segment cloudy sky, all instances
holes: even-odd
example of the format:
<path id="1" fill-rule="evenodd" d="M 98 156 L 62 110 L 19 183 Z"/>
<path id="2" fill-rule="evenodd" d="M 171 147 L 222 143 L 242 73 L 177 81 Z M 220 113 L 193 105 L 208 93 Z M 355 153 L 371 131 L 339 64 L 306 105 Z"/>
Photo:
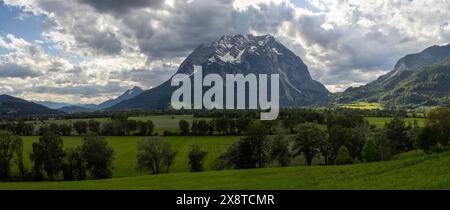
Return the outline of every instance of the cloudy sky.
<path id="1" fill-rule="evenodd" d="M 364 84 L 391 70 L 397 60 L 407 54 L 420 51 L 429 46 L 450 43 L 450 0 L 236 0 L 79 0 L 66 1 L 56 0 L 0 0 L 0 94 L 9 94 L 31 100 L 48 100 L 75 103 L 96 103 L 115 96 L 136 85 L 146 88 L 154 87 L 170 77 L 188 54 L 201 43 L 210 43 L 225 34 L 269 34 L 274 36 L 304 60 L 314 78 L 324 84 L 331 92 L 341 91 L 348 87 Z"/>

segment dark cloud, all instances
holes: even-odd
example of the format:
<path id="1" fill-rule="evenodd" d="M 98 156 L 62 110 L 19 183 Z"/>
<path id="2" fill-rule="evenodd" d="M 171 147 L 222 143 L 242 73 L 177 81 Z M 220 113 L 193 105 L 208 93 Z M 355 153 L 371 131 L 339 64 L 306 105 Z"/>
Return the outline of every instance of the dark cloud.
<path id="1" fill-rule="evenodd" d="M 66 72 L 66 73 L 73 74 L 81 74 L 83 69 L 79 66 L 74 66 L 74 67 Z"/>
<path id="2" fill-rule="evenodd" d="M 80 2 L 87 4 L 91 6 L 100 12 L 113 12 L 115 13 L 119 12 L 121 13 L 129 11 L 127 10 L 135 9 L 151 7 L 159 7 L 163 5 L 164 1 L 165 0 L 129 0 L 131 1 L 123 0 L 80 0 Z"/>
<path id="3" fill-rule="evenodd" d="M 271 3 L 255 5 L 244 9 L 235 9 L 232 0 L 174 0 L 172 5 L 165 4 L 163 0 L 136 0 L 132 1 L 110 0 L 81 0 L 71 1 L 49 0 L 41 0 L 31 3 L 24 1 L 17 1 L 16 5 L 36 7 L 37 11 L 43 10 L 48 17 L 43 26 L 46 38 L 55 40 L 62 49 L 70 53 L 81 54 L 94 62 L 98 57 L 105 58 L 124 57 L 123 65 L 111 65 L 110 69 L 101 68 L 91 77 L 98 77 L 98 84 L 104 84 L 109 78 L 129 84 L 138 83 L 144 86 L 154 86 L 164 81 L 174 72 L 174 68 L 153 68 L 162 62 L 178 63 L 201 43 L 209 44 L 225 34 L 243 34 L 252 33 L 273 35 L 295 53 L 301 57 L 309 67 L 314 78 L 327 85 L 344 86 L 348 84 L 369 82 L 382 73 L 392 68 L 396 60 L 409 53 L 413 53 L 435 44 L 443 44 L 450 40 L 449 13 L 450 3 L 441 0 L 417 1 L 409 2 L 390 0 L 372 2 L 360 1 L 352 1 L 316 0 L 307 2 L 319 7 L 313 11 L 307 11 L 288 3 L 275 4 Z M 141 66 L 127 63 L 126 58 L 130 58 L 129 62 L 136 62 L 131 54 L 147 55 L 147 62 Z M 85 77 L 69 77 L 61 79 L 62 84 L 66 82 L 85 84 L 91 75 Z M 88 70 L 77 67 L 67 72 L 79 75 Z M 30 55 L 39 54 L 38 48 L 29 50 Z M 144 69 L 148 66 L 153 66 L 151 70 Z M 433 5 L 432 11 L 428 5 Z"/>
<path id="4" fill-rule="evenodd" d="M 202 43 L 208 43 L 213 41 L 225 34 L 234 33 L 234 27 L 231 21 L 234 9 L 230 0 L 211 1 L 209 0 L 196 0 L 191 2 L 183 1 L 176 1 L 174 8 L 168 10 L 171 15 L 149 15 L 147 12 L 139 11 L 131 13 L 123 18 L 123 24 L 133 32 L 141 51 L 154 58 L 171 57 L 185 56 L 190 51 Z"/>
<path id="5" fill-rule="evenodd" d="M 54 63 L 53 61 L 48 70 L 48 71 L 53 72 L 57 72 L 65 70 L 65 68 L 64 70 L 65 66 L 62 62 L 56 61 Z"/>
<path id="6" fill-rule="evenodd" d="M 122 44 L 120 40 L 118 39 L 114 33 L 105 31 L 91 30 L 93 28 L 87 27 L 85 27 L 81 29 L 85 32 L 75 37 L 76 40 L 83 45 L 83 46 L 88 47 L 95 49 L 98 53 L 103 54 L 120 54 L 120 53 L 122 49 Z"/>
<path id="7" fill-rule="evenodd" d="M 303 48 L 305 49 L 300 56 L 304 58 L 310 57 L 317 61 L 314 63 L 305 62 L 311 67 L 312 75 L 326 85 L 345 84 L 359 83 L 360 84 L 367 83 L 373 80 L 382 73 L 392 69 L 396 60 L 408 53 L 414 52 L 414 50 L 408 51 L 405 46 L 411 43 L 403 41 L 408 39 L 398 30 L 389 26 L 369 27 L 363 27 L 356 25 L 361 19 L 359 12 L 355 12 L 351 19 L 354 24 L 346 25 L 332 25 L 324 26 L 328 20 L 326 14 L 308 16 L 308 15 L 301 16 L 291 23 L 297 27 L 290 28 L 290 33 L 302 38 L 304 42 Z"/>
<path id="8" fill-rule="evenodd" d="M 45 32 L 50 34 L 57 33 L 71 36 L 76 41 L 69 44 L 65 43 L 64 48 L 68 50 L 81 50 L 90 55 L 113 55 L 120 54 L 123 47 L 123 45 L 117 32 L 108 27 L 108 23 L 98 17 L 102 16 L 95 10 L 90 8 L 90 6 L 80 1 L 41 0 L 37 2 L 37 5 L 45 11 L 53 16 L 44 20 L 42 26 Z M 124 6 L 128 2 L 135 2 L 133 1 L 123 1 Z M 120 1 L 111 1 L 112 3 L 116 2 L 116 4 Z M 95 1 L 85 1 L 94 3 Z M 64 41 L 68 41 L 66 38 Z"/>
<path id="9" fill-rule="evenodd" d="M 170 67 L 161 67 L 150 70 L 144 69 L 134 69 L 130 71 L 114 72 L 111 74 L 111 78 L 120 80 L 131 81 L 139 83 L 139 86 L 146 88 L 150 88 L 155 87 L 159 85 L 163 82 L 168 80 L 176 71 L 176 68 Z"/>
<path id="10" fill-rule="evenodd" d="M 0 64 L 0 77 L 22 78 L 37 77 L 41 75 L 42 74 L 38 72 L 33 70 L 26 66 L 22 66 L 14 63 L 3 63 L 5 64 Z"/>
<path id="11" fill-rule="evenodd" d="M 226 34 L 245 34 L 255 31 L 263 33 L 272 34 L 279 28 L 284 21 L 288 21 L 293 18 L 294 10 L 286 4 L 261 4 L 258 8 L 253 7 L 240 11 L 235 10 L 233 6 L 233 1 L 229 0 L 214 1 L 206 0 L 195 0 L 191 2 L 183 1 L 176 1 L 174 8 L 168 10 L 171 14 L 165 16 L 151 15 L 147 12 L 139 11 L 131 12 L 126 16 L 122 18 L 123 25 L 127 27 L 133 32 L 141 51 L 155 59 L 173 57 L 185 56 L 200 44 L 209 44 Z"/>
<path id="12" fill-rule="evenodd" d="M 93 49 L 90 53 L 111 55 L 120 54 L 121 50 L 128 47 L 127 45 L 137 43 L 140 50 L 154 60 L 185 56 L 196 47 L 203 43 L 208 44 L 216 40 L 225 34 L 246 34 L 252 31 L 257 31 L 261 33 L 273 34 L 280 27 L 283 22 L 293 19 L 294 9 L 286 4 L 262 4 L 243 10 L 236 10 L 233 5 L 233 0 L 210 0 L 174 1 L 173 6 L 168 6 L 161 0 L 152 1 L 146 0 L 127 1 L 113 0 L 82 0 L 68 3 L 52 0 L 43 0 L 38 3 L 45 10 L 56 15 L 44 22 L 44 29 L 51 31 L 59 28 L 61 33 L 72 35 L 77 43 L 73 44 L 82 49 Z M 99 15 L 96 11 L 110 14 L 113 18 L 112 22 L 100 21 Z M 113 31 L 104 24 L 111 24 L 119 29 Z M 91 11 L 86 5 L 96 9 Z M 141 10 L 133 10 L 138 7 Z M 152 10 L 142 10 L 145 8 Z"/>
<path id="13" fill-rule="evenodd" d="M 294 18 L 294 9 L 286 4 L 278 4 L 271 3 L 267 4 L 259 4 L 258 7 L 253 6 L 246 9 L 242 11 L 236 11 L 232 12 L 232 21 L 233 31 L 236 33 L 247 33 L 251 31 L 256 31 L 260 33 L 272 34 L 278 30 L 283 22 L 288 21 L 292 21 Z"/>
<path id="14" fill-rule="evenodd" d="M 69 85 L 64 87 L 46 86 L 38 85 L 29 90 L 30 91 L 36 93 L 47 93 L 65 95 L 69 94 L 72 95 L 78 95 L 84 97 L 94 97 L 106 95 L 112 95 L 123 92 L 125 90 L 129 87 L 122 87 L 119 82 L 109 82 L 105 85 L 90 84 L 78 85 Z"/>

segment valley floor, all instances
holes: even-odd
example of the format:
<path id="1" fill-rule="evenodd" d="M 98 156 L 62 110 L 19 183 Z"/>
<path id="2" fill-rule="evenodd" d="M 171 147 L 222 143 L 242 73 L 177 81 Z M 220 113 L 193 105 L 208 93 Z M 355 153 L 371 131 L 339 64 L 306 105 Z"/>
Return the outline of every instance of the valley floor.
<path id="1" fill-rule="evenodd" d="M 45 182 L 35 183 L 31 182 L 13 183 L 0 183 L 0 190 L 12 190 L 23 189 L 66 190 L 77 189 L 100 190 L 104 189 L 113 190 L 125 189 L 142 190 L 183 190 L 224 189 L 251 189 L 255 190 L 264 189 L 270 190 L 279 189 L 285 189 L 289 190 L 296 189 L 450 189 L 450 152 L 441 154 L 426 155 L 384 162 L 360 164 L 345 166 L 303 166 L 283 168 L 274 168 L 243 170 L 211 171 L 196 173 L 179 173 L 142 176 L 101 180 L 66 182 Z"/>

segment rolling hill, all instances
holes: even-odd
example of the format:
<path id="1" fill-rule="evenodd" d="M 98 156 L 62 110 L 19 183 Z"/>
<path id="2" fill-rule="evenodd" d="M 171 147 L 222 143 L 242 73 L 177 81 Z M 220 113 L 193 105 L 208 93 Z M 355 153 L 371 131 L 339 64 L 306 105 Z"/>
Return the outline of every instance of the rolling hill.
<path id="1" fill-rule="evenodd" d="M 36 101 L 32 100 L 31 102 L 41 105 L 42 105 L 48 108 L 53 109 L 60 109 L 64 107 L 69 107 L 74 106 L 81 107 L 89 109 L 96 109 L 97 104 L 73 104 L 61 102 L 45 101 Z"/>
<path id="2" fill-rule="evenodd" d="M 253 190 L 265 190 L 332 189 L 386 189 L 390 190 L 409 189 L 450 189 L 450 153 L 427 155 L 385 162 L 369 163 L 344 166 L 325 166 L 273 168 L 241 170 L 212 171 L 196 173 L 178 173 L 118 178 L 102 180 L 57 182 L 32 182 L 0 183 L 0 189 L 5 190 L 32 189 L 59 190 L 79 189 L 102 190 L 120 189 L 149 190 L 163 189 L 168 190 L 210 190 L 214 189 Z"/>
<path id="3" fill-rule="evenodd" d="M 44 106 L 31 102 L 18 98 L 13 97 L 8 95 L 0 95 L 0 117 L 5 118 L 13 117 L 36 116 L 53 115 L 57 115 L 62 114 L 62 112 L 55 110 L 50 109 Z"/>
<path id="4" fill-rule="evenodd" d="M 113 99 L 108 100 L 99 104 L 74 104 L 58 102 L 46 101 L 33 101 L 34 103 L 42 105 L 47 107 L 51 109 L 55 109 L 67 113 L 84 112 L 88 112 L 92 111 L 105 109 L 117 104 L 125 100 L 131 99 L 132 98 L 138 95 L 144 91 L 139 87 L 136 86 L 131 89 L 129 89 L 126 91 L 121 95 Z"/>
<path id="5" fill-rule="evenodd" d="M 74 113 L 87 112 L 91 112 L 95 111 L 95 110 L 87 108 L 80 106 L 65 106 L 60 108 L 57 110 L 67 113 Z"/>
<path id="6" fill-rule="evenodd" d="M 38 101 L 32 100 L 31 102 L 41 105 L 42 105 L 48 108 L 53 109 L 59 109 L 63 107 L 70 106 L 72 106 L 72 104 L 59 102 L 45 101 Z"/>
<path id="7" fill-rule="evenodd" d="M 444 46 L 434 46 L 426 49 L 420 53 L 408 55 L 399 60 L 395 66 L 394 70 L 372 82 L 366 85 L 359 87 L 347 89 L 345 92 L 337 94 L 334 101 L 336 103 L 369 102 L 381 103 L 385 105 L 394 106 L 425 106 L 446 105 L 450 105 L 450 45 Z"/>

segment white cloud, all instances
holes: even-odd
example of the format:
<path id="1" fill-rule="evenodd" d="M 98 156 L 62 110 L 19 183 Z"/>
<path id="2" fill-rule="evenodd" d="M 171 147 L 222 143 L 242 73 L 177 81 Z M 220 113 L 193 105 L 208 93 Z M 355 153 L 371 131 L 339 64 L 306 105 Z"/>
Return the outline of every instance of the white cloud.
<path id="1" fill-rule="evenodd" d="M 1 48 L 10 49 L 10 45 L 6 42 L 4 38 L 0 36 L 0 46 Z"/>
<path id="2" fill-rule="evenodd" d="M 272 3 L 278 4 L 285 3 L 290 3 L 290 1 L 288 0 L 234 0 L 233 5 L 235 9 L 242 10 L 246 9 L 249 7 L 258 7 L 258 5 L 263 4 L 267 4 L 265 5 Z"/>
<path id="3" fill-rule="evenodd" d="M 447 11 L 450 9 L 450 2 L 438 0 L 431 1 L 387 0 L 382 1 L 376 0 L 361 1 L 355 0 L 309 0 L 310 3 L 321 10 L 312 15 L 297 15 L 288 25 L 285 30 L 294 45 L 300 44 L 303 49 L 297 51 L 300 55 L 311 68 L 312 74 L 319 80 L 327 85 L 333 91 L 341 91 L 350 86 L 364 84 L 375 79 L 381 74 L 393 68 L 395 61 L 404 55 L 417 52 L 429 46 L 447 44 L 450 40 L 447 26 L 450 15 Z"/>
<path id="4" fill-rule="evenodd" d="M 130 3 L 122 1 L 104 5 L 99 1 L 24 0 L 20 1 L 4 0 L 7 5 L 18 6 L 27 12 L 48 17 L 43 24 L 43 40 L 32 42 L 10 35 L 0 38 L 0 47 L 11 51 L 0 56 L 0 63 L 14 63 L 45 75 L 26 78 L 7 77 L 0 86 L 0 91 L 35 99 L 39 98 L 64 100 L 70 102 L 99 102 L 104 99 L 117 95 L 131 86 L 138 85 L 149 88 L 158 84 L 169 77 L 188 54 L 199 44 L 212 42 L 224 34 L 248 33 L 271 34 L 302 58 L 309 67 L 313 77 L 323 83 L 332 91 L 341 91 L 350 86 L 356 86 L 367 83 L 393 68 L 396 60 L 407 54 L 419 51 L 431 45 L 450 43 L 449 23 L 450 17 L 450 2 L 439 0 L 366 0 L 306 0 L 315 10 L 304 8 L 287 0 L 221 0 L 217 1 L 203 0 L 186 1 L 182 0 L 158 1 L 141 0 Z M 60 55 L 49 55 L 43 48 L 44 43 L 59 50 Z"/>

